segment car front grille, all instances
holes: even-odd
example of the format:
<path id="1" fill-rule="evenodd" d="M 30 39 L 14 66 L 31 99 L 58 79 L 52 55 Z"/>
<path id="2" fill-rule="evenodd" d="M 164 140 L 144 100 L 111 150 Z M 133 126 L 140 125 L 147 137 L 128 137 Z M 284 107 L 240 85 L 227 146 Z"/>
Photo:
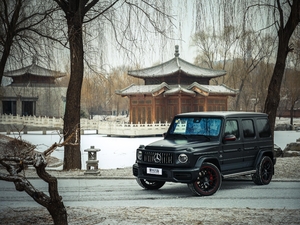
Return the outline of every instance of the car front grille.
<path id="1" fill-rule="evenodd" d="M 160 164 L 164 164 L 168 165 L 169 164 L 173 164 L 173 154 L 171 153 L 155 152 L 149 151 L 145 151 L 143 155 L 143 160 L 144 162 Z"/>

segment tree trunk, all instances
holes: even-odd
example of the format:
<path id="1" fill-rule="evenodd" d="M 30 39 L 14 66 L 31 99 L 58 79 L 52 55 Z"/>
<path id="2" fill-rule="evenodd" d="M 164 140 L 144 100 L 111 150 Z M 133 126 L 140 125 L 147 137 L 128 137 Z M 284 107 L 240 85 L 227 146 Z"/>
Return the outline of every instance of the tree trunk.
<path id="1" fill-rule="evenodd" d="M 288 47 L 287 43 L 283 44 L 279 42 L 279 45 L 277 53 L 277 58 L 272 77 L 268 88 L 268 92 L 265 104 L 264 112 L 268 114 L 271 128 L 272 132 L 274 132 L 275 126 L 275 122 L 276 118 L 277 110 L 280 100 L 280 93 L 281 85 L 284 73 L 286 62 L 287 52 L 287 47 Z"/>
<path id="2" fill-rule="evenodd" d="M 16 29 L 19 17 L 20 10 L 23 4 L 24 3 L 20 0 L 19 0 L 14 3 L 15 5 L 15 9 L 13 14 L 11 20 L 7 25 L 9 24 L 9 27 L 7 27 L 6 37 L 4 47 L 2 54 L 2 56 L 0 62 L 0 85 L 1 85 L 5 67 L 8 57 L 10 53 L 13 42 L 15 29 Z"/>
<path id="3" fill-rule="evenodd" d="M 81 90 L 83 78 L 83 72 L 84 68 L 83 61 L 83 54 L 82 27 L 82 20 L 80 10 L 73 14 L 67 15 L 68 30 L 68 34 L 70 49 L 71 70 L 71 74 L 67 92 L 66 101 L 66 108 L 64 118 L 64 139 L 66 140 L 69 135 L 76 131 L 79 132 L 71 141 L 72 143 L 76 143 L 75 139 L 78 138 L 77 142 L 80 145 L 71 145 L 65 146 L 64 151 L 64 163 L 63 170 L 76 169 L 81 169 L 81 162 L 80 141 L 80 106 Z"/>
<path id="4" fill-rule="evenodd" d="M 240 106 L 240 100 L 243 87 L 244 87 L 245 81 L 246 78 L 243 78 L 239 88 L 239 95 L 238 93 L 235 105 L 235 110 L 239 111 L 241 107 Z M 245 110 L 246 109 L 242 110 L 245 111 Z"/>
<path id="5" fill-rule="evenodd" d="M 294 107 L 295 103 L 294 102 L 291 106 L 290 111 L 290 123 L 291 127 L 293 127 L 293 123 L 294 111 Z"/>
<path id="6" fill-rule="evenodd" d="M 40 204 L 41 204 L 45 207 L 46 207 L 52 218 L 55 225 L 67 225 L 68 223 L 67 216 L 67 212 L 61 197 L 58 191 L 57 178 L 53 176 L 46 172 L 45 168 L 47 164 L 43 161 L 45 160 L 39 160 L 43 163 L 36 163 L 35 165 L 36 171 L 39 177 L 43 180 L 48 183 L 48 185 L 49 197 L 44 194 L 45 193 L 37 192 L 38 193 L 33 195 L 35 200 L 36 201 Z M 42 199 L 47 199 L 47 201 L 42 202 Z"/>
<path id="7" fill-rule="evenodd" d="M 278 40 L 277 57 L 272 77 L 268 88 L 268 92 L 267 97 L 265 103 L 264 112 L 269 115 L 270 124 L 273 135 L 274 133 L 276 116 L 277 110 L 280 100 L 280 92 L 281 86 L 286 64 L 286 59 L 288 54 L 291 50 L 289 47 L 289 41 L 295 29 L 299 22 L 300 18 L 300 1 L 298 0 L 292 3 L 291 7 L 291 11 L 288 19 L 284 27 L 283 23 L 284 17 L 280 3 L 280 1 L 277 1 L 280 15 L 280 24 L 278 32 Z"/>
<path id="8" fill-rule="evenodd" d="M 55 225 L 68 225 L 67 214 L 66 208 L 65 207 L 63 203 L 64 202 L 51 202 L 47 208 L 47 209 L 51 216 Z"/>
<path id="9" fill-rule="evenodd" d="M 4 50 L 0 61 L 0 84 L 1 86 L 3 75 L 4 75 L 4 71 L 7 60 L 10 53 L 10 51 L 12 44 L 12 38 L 8 37 L 7 39 L 8 39 L 5 43 L 7 44 L 4 46 Z"/>

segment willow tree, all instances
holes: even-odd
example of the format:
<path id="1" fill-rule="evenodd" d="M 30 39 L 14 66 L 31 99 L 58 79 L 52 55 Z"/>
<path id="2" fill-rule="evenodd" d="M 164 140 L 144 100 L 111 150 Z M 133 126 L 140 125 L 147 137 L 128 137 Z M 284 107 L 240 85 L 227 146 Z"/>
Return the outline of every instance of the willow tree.
<path id="1" fill-rule="evenodd" d="M 289 53 L 293 51 L 292 43 L 290 43 L 290 39 L 300 22 L 300 0 L 287 0 L 284 4 L 281 0 L 277 0 L 275 4 L 268 6 L 274 9 L 274 16 L 276 19 L 276 23 L 278 38 L 277 56 L 275 65 L 270 83 L 268 89 L 268 94 L 265 102 L 265 106 L 264 110 L 269 116 L 270 121 L 273 132 L 274 131 L 276 115 L 280 100 L 280 92 L 282 81 L 284 74 L 286 66 L 286 61 Z"/>
<path id="2" fill-rule="evenodd" d="M 268 113 L 272 129 L 274 131 L 277 110 L 280 100 L 280 92 L 282 81 L 286 66 L 286 61 L 289 53 L 293 51 L 293 45 L 290 41 L 295 29 L 299 29 L 300 15 L 300 0 L 265 0 L 251 1 L 235 0 L 231 1 L 221 0 L 212 0 L 207 4 L 197 0 L 196 7 L 196 30 L 212 29 L 213 34 L 218 34 L 227 26 L 232 26 L 238 30 L 234 33 L 237 34 L 236 39 L 247 40 L 244 35 L 247 30 L 253 30 L 254 34 L 257 38 L 256 40 L 250 40 L 253 46 L 257 46 L 259 41 L 262 47 L 266 45 L 264 39 L 258 37 L 269 36 L 273 38 L 275 47 L 274 53 L 260 56 L 259 61 L 269 61 L 274 56 L 275 65 L 268 87 L 268 93 L 265 102 L 263 111 Z M 238 56 L 235 54 L 242 50 L 234 46 L 230 50 L 233 54 L 233 58 Z M 253 55 L 255 49 L 252 46 L 250 50 L 246 49 L 247 57 Z M 219 48 L 225 50 L 221 45 Z M 220 61 L 227 59 L 221 58 Z M 262 52 L 260 48 L 258 52 Z M 270 48 L 271 52 L 274 49 Z"/>
<path id="3" fill-rule="evenodd" d="M 88 24 L 93 22 L 102 23 L 106 20 L 106 31 L 115 33 L 115 42 L 123 48 L 126 48 L 123 41 L 134 41 L 139 34 L 137 28 L 141 28 L 146 32 L 151 26 L 156 33 L 164 34 L 167 32 L 159 27 L 164 24 L 161 18 L 165 18 L 170 21 L 170 18 L 164 9 L 167 2 L 162 0 L 144 1 L 117 0 L 113 1 L 87 0 L 54 0 L 58 5 L 64 14 L 67 25 L 67 37 L 69 45 L 70 55 L 70 79 L 67 91 L 66 100 L 66 105 L 64 119 L 64 138 L 66 139 L 76 130 L 80 129 L 80 107 L 81 91 L 84 74 L 84 53 L 83 30 L 91 36 L 96 35 L 91 30 L 90 33 Z M 76 146 L 65 146 L 63 170 L 76 169 L 81 169 L 81 156 L 80 145 Z M 80 143 L 80 136 L 79 139 L 71 141 Z M 117 11 L 122 12 L 117 15 Z M 128 47 L 128 52 L 131 52 Z"/>
<path id="4" fill-rule="evenodd" d="M 47 1 L 39 2 L 31 0 L 0 0 L 0 55 L 1 53 L 0 62 L 0 84 L 1 84 L 4 71 L 9 58 L 11 63 L 18 63 L 23 62 L 26 55 L 31 54 L 38 55 L 42 51 L 39 47 L 38 42 L 41 37 L 46 37 L 47 35 L 42 29 L 47 21 L 49 15 L 56 11 L 56 8 Z M 48 38 L 52 38 L 49 35 Z"/>

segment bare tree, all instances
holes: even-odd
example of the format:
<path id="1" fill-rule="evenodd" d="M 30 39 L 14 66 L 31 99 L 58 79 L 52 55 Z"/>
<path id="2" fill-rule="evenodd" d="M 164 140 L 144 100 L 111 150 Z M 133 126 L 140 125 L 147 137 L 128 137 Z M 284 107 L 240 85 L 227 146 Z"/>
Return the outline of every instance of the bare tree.
<path id="1" fill-rule="evenodd" d="M 0 164 L 6 168 L 7 172 L 6 174 L 0 172 L 0 180 L 3 180 L 13 182 L 17 191 L 25 191 L 33 200 L 47 209 L 52 217 L 55 225 L 64 225 L 68 224 L 67 219 L 67 213 L 61 197 L 58 191 L 57 179 L 46 171 L 45 169 L 47 165 L 47 159 L 56 148 L 68 145 L 78 145 L 77 141 L 71 143 L 70 141 L 74 136 L 76 141 L 79 133 L 76 131 L 67 139 L 61 143 L 55 143 L 42 153 L 34 152 L 35 147 L 29 143 L 15 138 L 10 138 L 1 134 L 0 151 Z M 35 188 L 26 177 L 25 169 L 29 166 L 34 166 L 38 176 L 48 184 L 49 195 Z"/>
<path id="2" fill-rule="evenodd" d="M 274 17 L 277 18 L 276 24 L 278 31 L 278 41 L 277 56 L 275 65 L 273 73 L 268 89 L 268 94 L 265 102 L 265 106 L 264 110 L 269 116 L 271 127 L 274 132 L 277 109 L 280 101 L 280 91 L 283 77 L 286 66 L 286 60 L 288 55 L 293 49 L 289 42 L 292 35 L 294 31 L 300 22 L 300 0 L 287 1 L 284 5 L 280 0 L 277 0 L 275 5 L 269 5 L 275 13 Z"/>
<path id="3" fill-rule="evenodd" d="M 103 18 L 107 20 L 112 29 L 115 34 L 116 42 L 123 48 L 125 40 L 135 41 L 135 35 L 132 34 L 135 32 L 134 25 L 138 22 L 145 32 L 148 28 L 144 23 L 149 24 L 156 29 L 154 31 L 165 34 L 166 31 L 160 29 L 160 17 L 153 17 L 156 13 L 168 18 L 162 8 L 161 9 L 157 3 L 161 1 L 145 1 L 143 0 L 139 2 L 126 0 L 124 1 L 116 0 L 112 2 L 108 1 L 101 2 L 98 0 L 71 1 L 63 0 L 54 0 L 62 10 L 66 19 L 68 30 L 67 35 L 70 51 L 71 68 L 70 71 L 70 81 L 68 87 L 67 94 L 66 107 L 64 119 L 64 134 L 66 139 L 72 134 L 74 129 L 80 129 L 80 105 L 81 93 L 84 71 L 83 25 L 84 24 Z M 81 157 L 80 146 L 65 146 L 63 170 L 74 169 L 81 169 Z M 113 16 L 116 11 L 125 7 L 128 7 L 128 18 L 123 18 L 125 14 L 119 15 L 117 18 Z M 118 27 L 117 19 L 119 20 L 122 26 Z M 80 142 L 80 137 L 78 141 Z"/>
<path id="4" fill-rule="evenodd" d="M 0 61 L 0 85 L 1 83 L 5 67 L 9 58 L 13 61 L 22 62 L 25 57 L 26 59 L 26 54 L 38 55 L 40 51 L 38 41 L 37 35 L 41 36 L 47 36 L 41 29 L 42 25 L 46 22 L 47 18 L 56 10 L 49 2 L 38 2 L 30 0 L 0 0 L 0 7 L 0 53 L 2 53 Z"/>

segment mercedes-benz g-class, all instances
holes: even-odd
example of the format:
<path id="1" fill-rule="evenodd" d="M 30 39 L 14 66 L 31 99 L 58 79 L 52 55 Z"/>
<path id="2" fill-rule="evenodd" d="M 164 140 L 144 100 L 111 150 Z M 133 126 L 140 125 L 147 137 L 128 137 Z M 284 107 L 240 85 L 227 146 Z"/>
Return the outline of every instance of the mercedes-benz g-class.
<path id="1" fill-rule="evenodd" d="M 272 134 L 269 124 L 267 114 L 261 113 L 235 112 L 195 112 L 193 113 L 185 113 L 175 116 L 168 130 L 163 139 L 150 144 L 146 146 L 140 145 L 136 152 L 136 162 L 133 166 L 133 175 L 136 176 L 138 184 L 146 189 L 159 189 L 167 182 L 175 182 L 186 183 L 192 192 L 197 195 L 206 196 L 214 194 L 220 187 L 223 179 L 225 178 L 244 175 L 251 175 L 255 184 L 262 185 L 269 184 L 274 173 L 274 165 L 276 161 L 273 152 L 274 147 Z"/>

